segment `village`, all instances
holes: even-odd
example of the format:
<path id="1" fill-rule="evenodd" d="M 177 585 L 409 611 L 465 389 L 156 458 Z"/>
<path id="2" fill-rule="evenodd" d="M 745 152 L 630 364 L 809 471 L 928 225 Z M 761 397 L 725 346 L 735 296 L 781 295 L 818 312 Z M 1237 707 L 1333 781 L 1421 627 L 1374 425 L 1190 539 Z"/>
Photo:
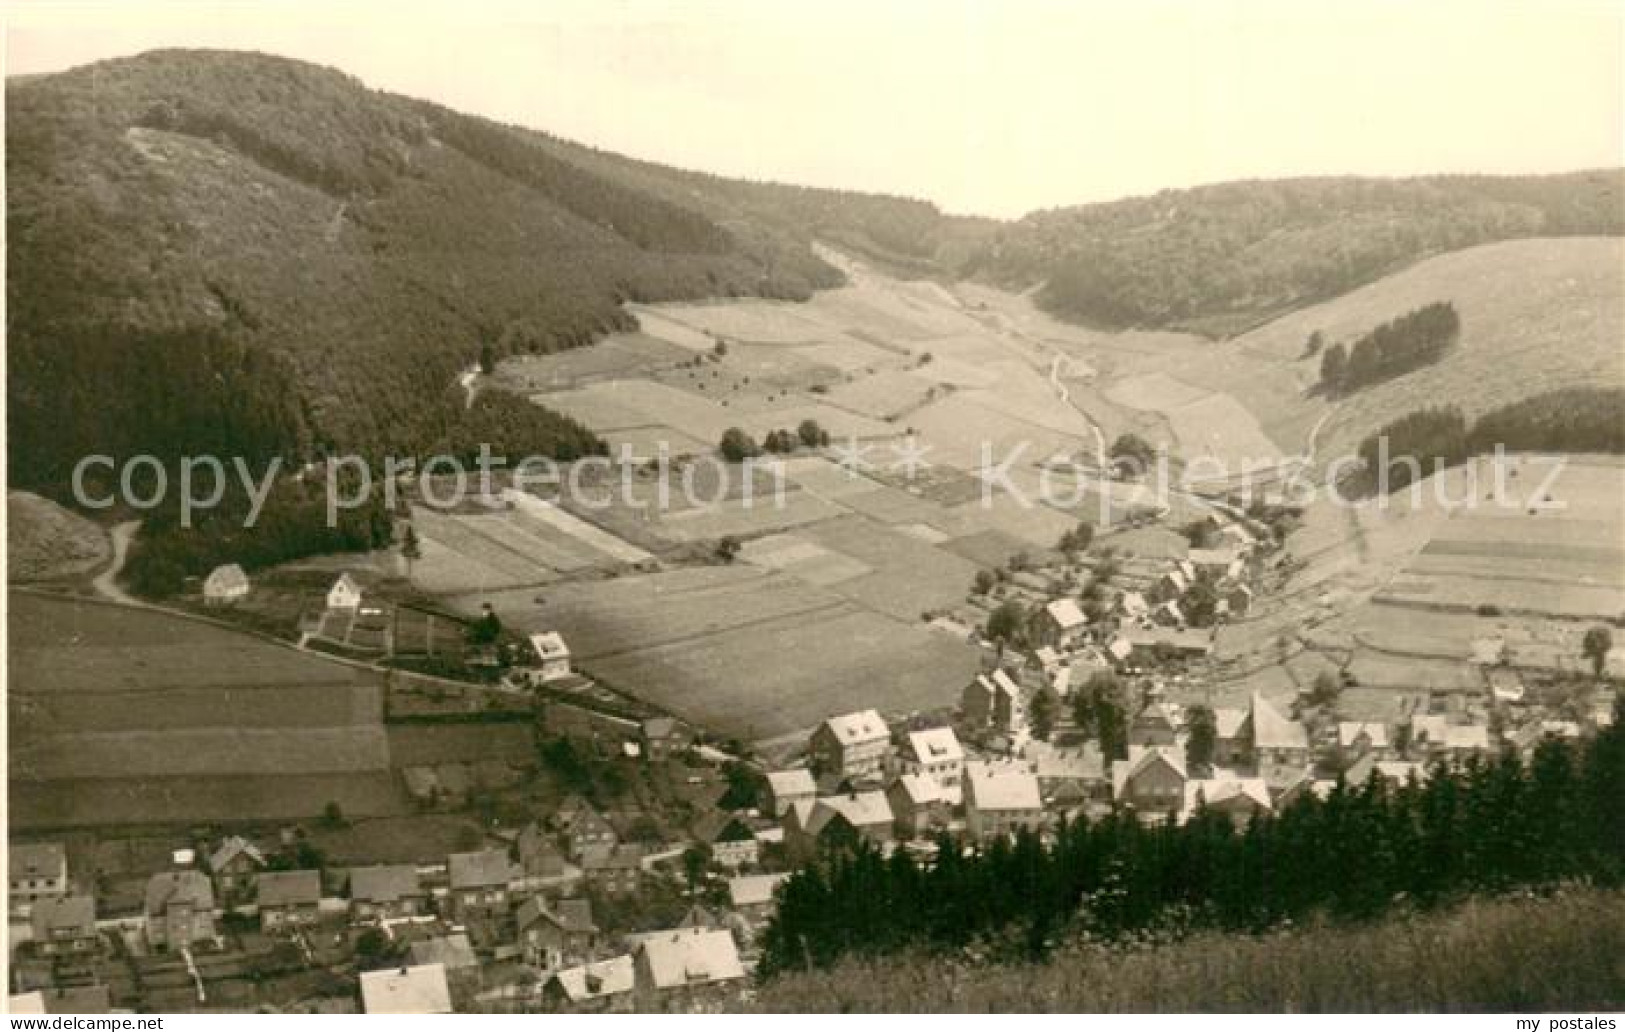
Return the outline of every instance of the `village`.
<path id="1" fill-rule="evenodd" d="M 1271 701 L 1254 690 L 1238 705 L 1210 705 L 1202 673 L 1215 625 L 1245 617 L 1278 553 L 1265 524 L 1239 520 L 1194 527 L 1187 557 L 1154 564 L 1089 547 L 1086 530 L 1068 536 L 1048 560 L 1019 559 L 976 578 L 962 607 L 935 620 L 976 644 L 983 669 L 965 684 L 944 686 L 944 705 L 928 712 L 884 713 L 872 708 L 831 715 L 791 744 L 760 753 L 617 695 L 574 666 L 568 641 L 552 630 L 515 638 L 490 609 L 463 631 L 494 670 L 480 716 L 528 714 L 541 765 L 567 790 L 491 816 L 466 849 L 387 863 L 333 865 L 315 844 L 320 830 L 292 823 L 267 830 L 201 826 L 177 839 L 137 893 L 100 894 L 97 874 L 76 869 L 61 841 L 11 844 L 12 1011 L 204 1010 L 240 1007 L 245 998 L 288 1011 L 381 1013 L 720 1010 L 748 1003 L 761 935 L 774 914 L 777 888 L 799 868 L 843 849 L 906 850 L 921 858 L 1128 810 L 1146 822 L 1185 822 L 1202 810 L 1226 815 L 1239 828 L 1309 792 L 1324 797 L 1342 785 L 1425 780 L 1436 767 L 1505 748 L 1529 757 L 1543 739 L 1584 737 L 1611 720 L 1611 695 L 1601 688 L 1564 713 L 1545 705 L 1491 649 L 1481 656 L 1481 690 L 1440 693 L 1400 722 L 1342 719 L 1337 700 L 1345 685 L 1327 678 L 1295 699 Z M 306 637 L 355 642 L 358 628 L 398 626 L 352 575 L 341 573 L 304 626 Z M 480 790 L 479 764 L 406 767 L 406 787 L 425 809 L 468 809 Z M 241 570 L 225 568 L 203 588 L 212 605 L 239 602 L 251 589 Z M 347 824 L 335 802 L 320 822 L 330 830 Z M 450 691 L 449 709 L 465 716 L 469 705 Z"/>

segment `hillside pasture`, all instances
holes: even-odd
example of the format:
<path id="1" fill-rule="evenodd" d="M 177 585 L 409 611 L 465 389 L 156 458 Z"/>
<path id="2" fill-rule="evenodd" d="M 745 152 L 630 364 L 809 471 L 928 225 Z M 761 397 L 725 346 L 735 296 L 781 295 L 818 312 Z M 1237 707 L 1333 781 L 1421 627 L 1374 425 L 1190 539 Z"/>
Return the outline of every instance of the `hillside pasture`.
<path id="1" fill-rule="evenodd" d="M 130 824 L 240 819 L 300 819 L 317 815 L 330 799 L 356 814 L 399 812 L 405 803 L 394 782 L 382 719 L 382 687 L 374 676 L 357 668 L 204 622 L 128 607 L 15 593 L 10 596 L 9 773 L 13 826 L 35 827 L 106 823 Z"/>

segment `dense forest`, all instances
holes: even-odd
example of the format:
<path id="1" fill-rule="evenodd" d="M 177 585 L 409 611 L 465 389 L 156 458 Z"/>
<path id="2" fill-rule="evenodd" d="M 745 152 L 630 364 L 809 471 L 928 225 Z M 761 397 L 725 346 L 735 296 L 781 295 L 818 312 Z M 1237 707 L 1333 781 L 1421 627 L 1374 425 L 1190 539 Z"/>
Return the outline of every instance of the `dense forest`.
<path id="1" fill-rule="evenodd" d="M 565 457 L 585 447 L 579 427 L 533 406 L 493 405 L 468 412 L 451 381 L 481 356 L 568 348 L 633 325 L 621 302 L 739 295 L 803 298 L 844 278 L 808 246 L 813 231 L 839 238 L 919 263 L 930 258 L 916 237 L 942 217 L 922 202 L 725 181 L 634 162 L 368 88 L 341 73 L 263 54 L 161 51 L 7 84 L 11 479 L 26 486 L 58 482 L 85 454 L 200 453 L 305 459 L 342 450 L 377 456 L 474 448 L 493 423 L 532 450 Z"/>
<path id="2" fill-rule="evenodd" d="M 1325 394 L 1336 397 L 1385 381 L 1437 362 L 1459 338 L 1462 329 L 1459 314 L 1450 302 L 1435 302 L 1377 326 L 1345 349 L 1342 344 L 1333 344 L 1322 352 L 1320 385 Z"/>
<path id="3" fill-rule="evenodd" d="M 766 933 L 761 971 L 766 976 L 826 965 L 850 955 L 882 955 L 913 949 L 953 950 L 978 942 L 1038 955 L 1078 933 L 1110 940 L 1158 929 L 1254 931 L 1324 918 L 1355 921 L 1380 915 L 1399 901 L 1426 909 L 1474 892 L 1496 892 L 1576 878 L 1614 887 L 1625 873 L 1625 726 L 1618 719 L 1588 743 L 1545 742 L 1526 765 L 1515 753 L 1433 772 L 1424 782 L 1393 786 L 1378 778 L 1362 786 L 1339 785 L 1324 799 L 1309 792 L 1274 815 L 1261 815 L 1239 832 L 1227 816 L 1200 812 L 1186 823 L 1147 824 L 1131 811 L 1062 827 L 1050 845 L 1027 833 L 966 852 L 946 838 L 929 864 L 900 849 L 884 859 L 873 848 L 834 849 L 783 886 L 777 915 Z"/>
<path id="4" fill-rule="evenodd" d="M 960 271 L 1014 288 L 1040 287 L 1038 302 L 1054 314 L 1104 328 L 1169 327 L 1215 336 L 1233 335 L 1288 310 L 1345 293 L 1431 255 L 1493 241 L 1536 236 L 1625 234 L 1625 171 L 1605 170 L 1541 177 L 1442 176 L 1397 180 L 1330 178 L 1235 182 L 1035 213 L 992 232 L 964 255 Z"/>
<path id="5" fill-rule="evenodd" d="M 309 555 L 361 551 L 388 546 L 393 526 L 381 491 L 371 491 L 357 508 L 338 509 L 336 522 L 328 523 L 325 483 L 319 476 L 308 481 L 285 476 L 275 482 L 255 520 L 249 525 L 251 502 L 239 483 L 230 485 L 220 505 L 198 513 L 187 527 L 182 525 L 177 506 L 158 507 L 148 514 L 133 542 L 122 577 L 134 593 L 156 599 L 176 595 L 188 587 L 189 578 L 203 578 L 217 565 L 236 562 L 250 572 Z M 353 485 L 339 482 L 346 498 L 360 495 Z"/>
<path id="6" fill-rule="evenodd" d="M 1470 424 L 1458 408 L 1447 406 L 1418 410 L 1390 423 L 1362 441 L 1357 452 L 1365 468 L 1360 477 L 1372 488 L 1384 483 L 1391 492 L 1409 485 L 1414 477 L 1407 459 L 1417 459 L 1423 476 L 1462 463 L 1475 456 L 1493 454 L 1497 446 L 1509 451 L 1625 454 L 1625 388 L 1578 388 L 1544 393 L 1485 413 Z M 1377 476 L 1386 448 L 1387 478 L 1379 483 Z"/>

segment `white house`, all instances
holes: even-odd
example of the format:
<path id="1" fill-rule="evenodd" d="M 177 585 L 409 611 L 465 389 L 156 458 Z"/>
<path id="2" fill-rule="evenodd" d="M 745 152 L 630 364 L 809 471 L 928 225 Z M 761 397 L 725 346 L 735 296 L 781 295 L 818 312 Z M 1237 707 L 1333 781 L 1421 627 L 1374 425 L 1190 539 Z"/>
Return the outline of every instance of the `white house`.
<path id="1" fill-rule="evenodd" d="M 1042 800 L 1037 776 L 1027 767 L 972 764 L 965 767 L 964 800 L 967 829 L 973 837 L 987 837 L 1007 833 L 1021 827 L 1037 828 L 1043 820 Z"/>
<path id="2" fill-rule="evenodd" d="M 571 673 L 571 653 L 561 634 L 555 631 L 549 631 L 531 635 L 529 640 L 535 655 L 536 668 L 535 679 L 543 682 L 547 682 L 569 677 Z"/>
<path id="3" fill-rule="evenodd" d="M 347 571 L 339 577 L 328 591 L 326 602 L 328 609 L 354 610 L 359 608 L 362 602 L 363 594 L 361 587 Z"/>
<path id="4" fill-rule="evenodd" d="M 900 765 L 903 772 L 930 776 L 946 789 L 959 786 L 964 760 L 963 749 L 951 727 L 937 727 L 907 733 L 900 757 Z"/>
<path id="5" fill-rule="evenodd" d="M 436 963 L 364 972 L 360 977 L 363 1008 L 366 1014 L 453 1014 L 448 983 L 444 964 Z"/>
<path id="6" fill-rule="evenodd" d="M 1071 648 L 1088 630 L 1088 620 L 1075 598 L 1061 598 L 1048 603 L 1044 610 L 1043 634 L 1047 642 L 1057 648 L 1064 649 Z"/>
<path id="7" fill-rule="evenodd" d="M 765 776 L 770 797 L 772 817 L 781 817 L 794 805 L 801 802 L 811 803 L 815 799 L 817 792 L 816 782 L 809 771 L 803 768 L 769 771 Z"/>
<path id="8" fill-rule="evenodd" d="M 250 585 L 247 575 L 239 564 L 231 563 L 215 567 L 206 578 L 203 587 L 203 593 L 206 604 L 230 604 L 248 596 Z"/>

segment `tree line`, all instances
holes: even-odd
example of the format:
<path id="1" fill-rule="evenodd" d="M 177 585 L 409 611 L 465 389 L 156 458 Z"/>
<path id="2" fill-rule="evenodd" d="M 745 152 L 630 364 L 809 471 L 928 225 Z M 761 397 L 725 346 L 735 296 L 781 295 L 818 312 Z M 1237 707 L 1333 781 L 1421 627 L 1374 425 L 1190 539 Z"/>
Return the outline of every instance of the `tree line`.
<path id="1" fill-rule="evenodd" d="M 899 849 L 886 858 L 868 846 L 832 850 L 791 878 L 781 890 L 777 914 L 764 935 L 763 976 L 832 964 L 845 955 L 881 955 L 908 949 L 956 950 L 977 943 L 1006 946 L 1036 955 L 1079 933 L 1110 939 L 1150 930 L 1214 929 L 1249 932 L 1322 918 L 1353 920 L 1373 918 L 1396 906 L 1434 907 L 1473 893 L 1494 893 L 1576 879 L 1617 887 L 1625 869 L 1625 707 L 1616 701 L 1616 721 L 1587 742 L 1544 741 L 1527 762 L 1513 752 L 1432 771 L 1426 781 L 1392 785 L 1379 777 L 1360 787 L 1340 783 L 1323 798 L 1308 792 L 1276 814 L 1261 814 L 1239 831 L 1227 816 L 1201 810 L 1186 823 L 1149 824 L 1127 808 L 1098 821 L 1065 824 L 1048 843 L 1030 832 L 969 849 L 944 835 L 929 863 Z"/>
<path id="2" fill-rule="evenodd" d="M 1460 318 L 1452 303 L 1444 301 L 1429 304 L 1380 325 L 1357 340 L 1347 349 L 1339 342 L 1321 351 L 1320 382 L 1322 390 L 1329 396 L 1339 396 L 1388 380 L 1437 362 L 1459 338 L 1461 330 Z"/>
<path id="3" fill-rule="evenodd" d="M 1357 452 L 1364 465 L 1363 479 L 1375 487 L 1386 449 L 1387 487 L 1392 491 L 1407 486 L 1414 477 L 1407 459 L 1417 460 L 1422 476 L 1462 463 L 1475 456 L 1493 453 L 1497 445 L 1508 451 L 1625 453 L 1625 388 L 1575 388 L 1544 393 L 1490 411 L 1470 423 L 1455 405 L 1420 409 L 1389 423 L 1362 441 Z"/>

